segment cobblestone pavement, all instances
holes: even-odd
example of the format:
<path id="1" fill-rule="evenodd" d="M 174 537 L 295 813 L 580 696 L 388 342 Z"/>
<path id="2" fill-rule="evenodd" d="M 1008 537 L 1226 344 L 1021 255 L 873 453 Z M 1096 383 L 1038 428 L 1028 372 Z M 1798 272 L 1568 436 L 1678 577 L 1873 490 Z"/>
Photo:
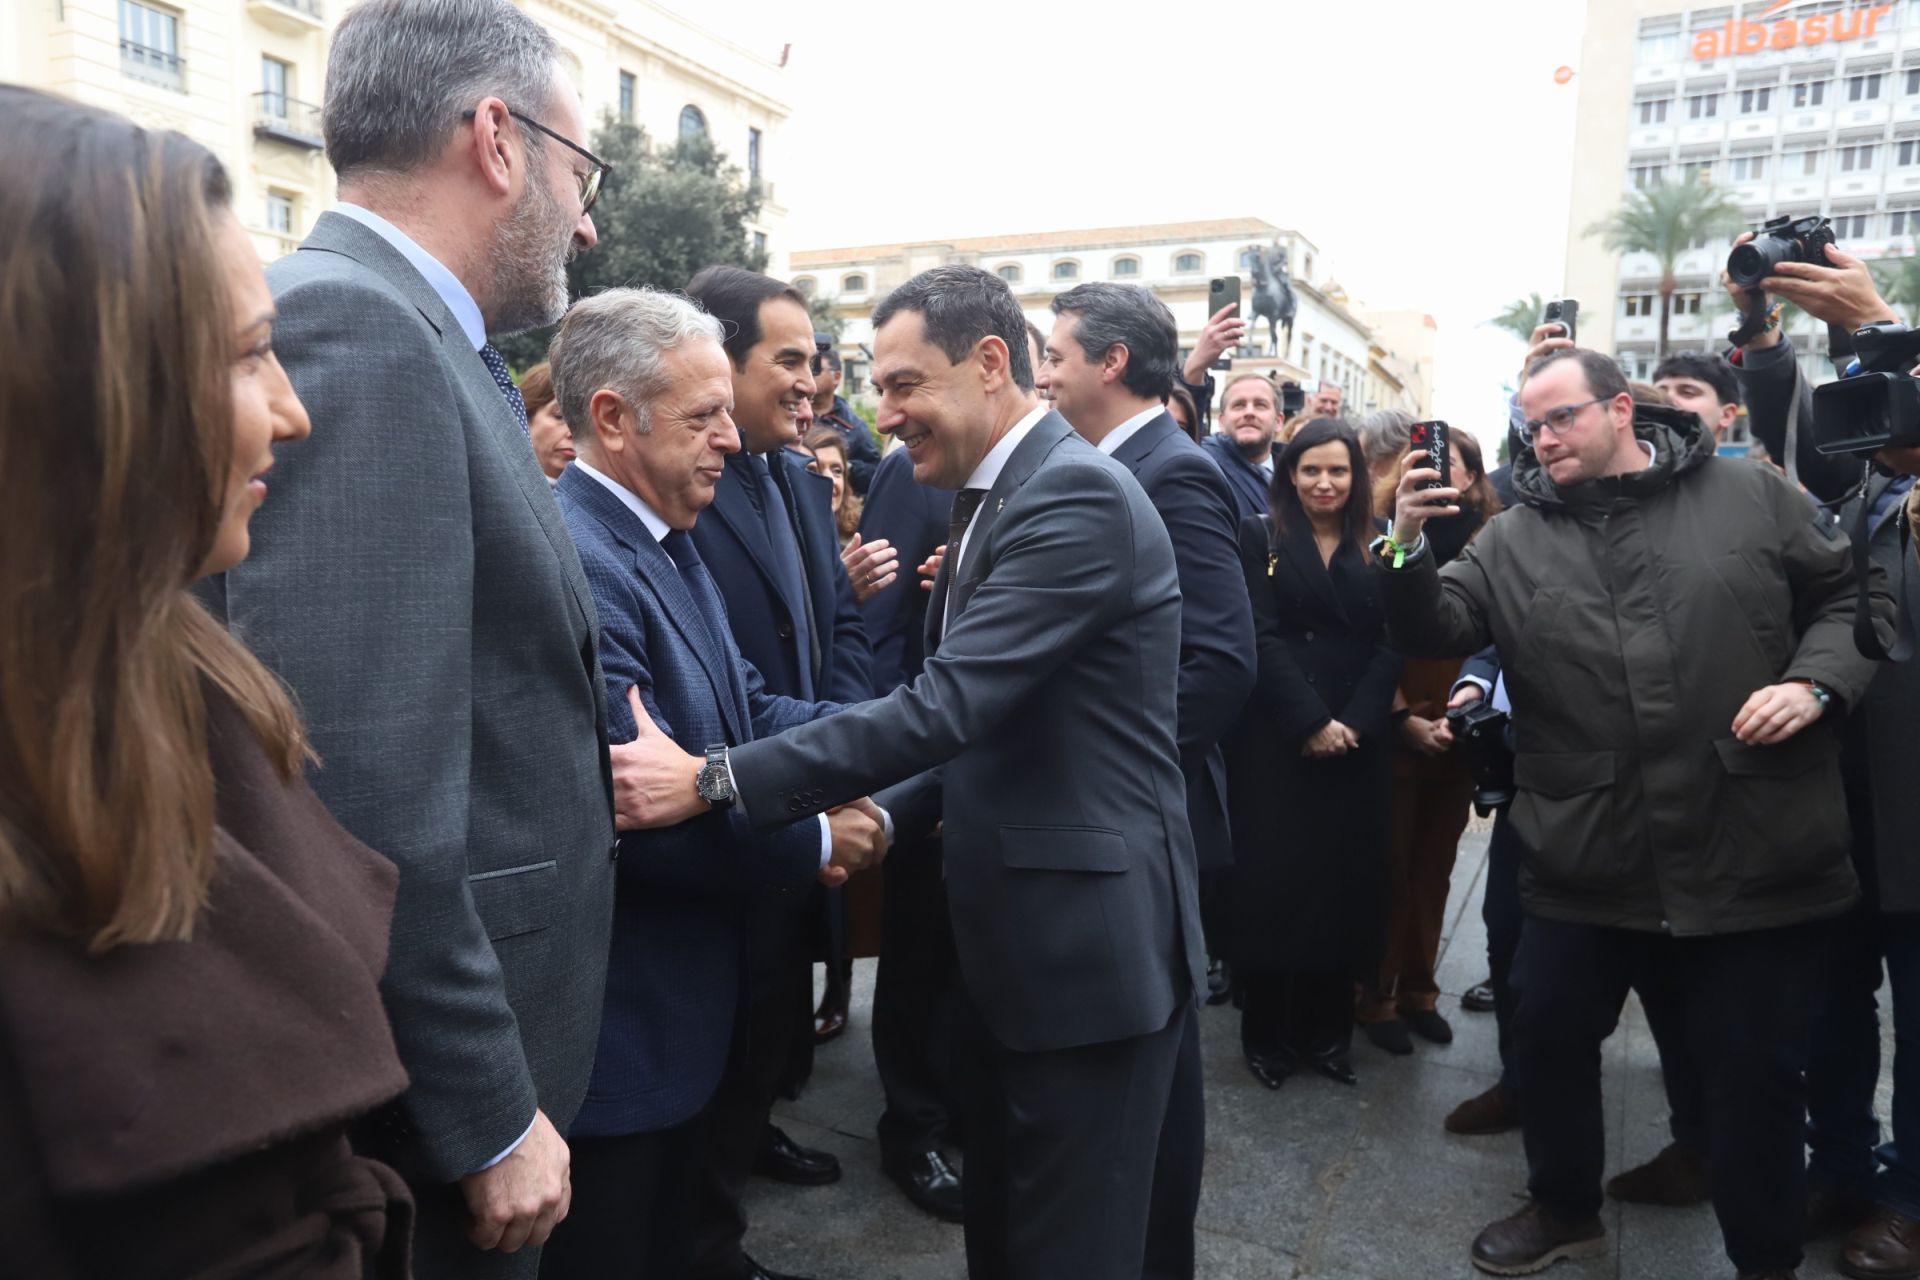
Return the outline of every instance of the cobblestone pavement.
<path id="1" fill-rule="evenodd" d="M 1200 1275 L 1211 1280 L 1399 1280 L 1408 1276 L 1460 1280 L 1477 1275 L 1466 1258 L 1479 1227 L 1517 1206 L 1526 1179 L 1519 1135 L 1464 1139 L 1443 1132 L 1442 1119 L 1455 1104 L 1489 1086 L 1499 1075 L 1493 1018 L 1459 1010 L 1458 995 L 1485 975 L 1485 952 L 1479 905 L 1486 836 L 1470 834 L 1461 846 L 1441 963 L 1442 1009 L 1455 1026 L 1456 1041 L 1444 1049 L 1421 1043 L 1412 1058 L 1391 1058 L 1359 1038 L 1354 1055 L 1361 1083 L 1355 1089 L 1300 1075 L 1273 1093 L 1254 1082 L 1238 1054 L 1236 1017 L 1228 1008 L 1207 1009 L 1202 1016 L 1208 1107 L 1208 1159 L 1200 1216 Z M 965 1274 L 960 1231 L 914 1209 L 881 1174 L 873 1130 L 881 1105 L 867 1033 L 873 962 L 859 963 L 850 1031 L 820 1051 L 814 1077 L 800 1102 L 781 1105 L 777 1119 L 798 1141 L 837 1152 L 847 1172 L 842 1182 L 825 1188 L 793 1188 L 756 1180 L 750 1197 L 750 1252 L 770 1267 L 824 1280 L 960 1280 Z M 1732 1276 L 1710 1208 L 1675 1210 L 1610 1205 L 1604 1210 L 1613 1251 L 1603 1260 L 1558 1264 L 1546 1274 L 1554 1280 L 1712 1280 Z M 1635 1005 L 1604 1051 L 1610 1174 L 1654 1155 L 1666 1141 L 1666 1110 L 1651 1037 Z M 1810 1248 L 1802 1280 L 1834 1278 L 1834 1243 Z"/>

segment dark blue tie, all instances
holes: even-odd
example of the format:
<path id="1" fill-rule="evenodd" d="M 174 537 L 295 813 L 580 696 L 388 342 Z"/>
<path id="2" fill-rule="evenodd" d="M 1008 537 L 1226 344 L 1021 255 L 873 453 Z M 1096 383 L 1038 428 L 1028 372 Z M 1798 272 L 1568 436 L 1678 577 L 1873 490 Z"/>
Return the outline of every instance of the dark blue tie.
<path id="1" fill-rule="evenodd" d="M 800 608 L 792 613 L 799 656 L 799 698 L 808 702 L 814 699 L 814 676 L 821 662 L 807 576 L 800 550 L 798 522 L 784 473 L 774 474 L 785 465 L 784 460 L 756 454 L 750 457 L 748 470 L 759 496 L 761 513 L 774 556 L 774 562 L 788 597 L 800 601 Z"/>
<path id="2" fill-rule="evenodd" d="M 676 565 L 699 613 L 709 641 L 725 661 L 729 625 L 724 600 L 699 554 L 690 533 L 685 530 L 670 530 L 660 544 Z M 730 672 L 729 691 L 742 724 L 751 724 L 751 716 L 747 706 L 744 687 L 737 678 L 737 672 Z"/>
<path id="3" fill-rule="evenodd" d="M 510 375 L 506 362 L 496 348 L 489 344 L 479 348 L 479 354 L 507 402 L 511 412 L 523 433 L 530 437 L 529 423 L 522 394 Z"/>

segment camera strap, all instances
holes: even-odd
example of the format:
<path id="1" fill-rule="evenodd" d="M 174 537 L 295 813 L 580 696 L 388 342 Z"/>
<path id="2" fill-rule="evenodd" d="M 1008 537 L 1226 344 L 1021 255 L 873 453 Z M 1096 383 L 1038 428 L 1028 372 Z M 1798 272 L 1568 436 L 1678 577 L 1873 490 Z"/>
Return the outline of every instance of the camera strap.
<path id="1" fill-rule="evenodd" d="M 1900 662 L 1907 661 L 1914 653 L 1914 637 L 1908 604 L 1908 571 L 1910 532 L 1904 499 L 1899 502 L 1894 518 L 1898 523 L 1900 572 L 1897 593 L 1897 618 L 1895 640 L 1891 647 L 1884 646 L 1874 625 L 1870 604 L 1870 572 L 1871 504 L 1868 499 L 1873 471 L 1870 465 L 1865 465 L 1857 497 L 1859 507 L 1852 538 L 1852 553 L 1857 582 L 1856 614 L 1853 627 L 1856 647 L 1862 655 L 1873 659 Z"/>

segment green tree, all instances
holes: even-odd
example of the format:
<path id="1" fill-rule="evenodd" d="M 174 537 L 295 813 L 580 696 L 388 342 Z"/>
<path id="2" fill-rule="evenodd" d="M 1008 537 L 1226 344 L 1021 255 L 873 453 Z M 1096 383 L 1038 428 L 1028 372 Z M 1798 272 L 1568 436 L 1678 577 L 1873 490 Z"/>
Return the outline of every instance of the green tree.
<path id="1" fill-rule="evenodd" d="M 1684 181 L 1673 183 L 1664 182 L 1629 194 L 1617 211 L 1588 227 L 1584 234 L 1601 236 L 1606 247 L 1620 253 L 1643 252 L 1654 256 L 1660 272 L 1657 288 L 1660 304 L 1656 360 L 1666 356 L 1673 295 L 1677 287 L 1675 268 L 1678 257 L 1693 245 L 1728 240 L 1747 224 L 1737 205 L 1725 191 L 1705 182 Z"/>
<path id="2" fill-rule="evenodd" d="M 1525 298 L 1517 299 L 1509 304 L 1499 313 L 1485 322 L 1516 336 L 1524 343 L 1529 342 L 1533 330 L 1540 324 L 1545 302 L 1537 290 Z"/>
<path id="3" fill-rule="evenodd" d="M 760 210 L 761 194 L 703 133 L 662 146 L 653 143 L 641 128 L 607 117 L 595 134 L 591 149 L 613 166 L 592 213 L 599 241 L 595 249 L 578 255 L 568 267 L 569 296 L 575 299 L 608 287 L 646 285 L 665 290 L 682 290 L 695 272 L 708 265 L 732 264 L 763 271 L 767 255 L 753 250 L 747 226 Z M 504 340 L 499 347 L 513 366 L 522 370 L 544 359 L 554 329 L 550 327 Z"/>
<path id="4" fill-rule="evenodd" d="M 1920 311 L 1920 255 L 1894 259 L 1883 259 L 1870 265 L 1880 294 L 1896 312 L 1911 317 Z"/>
<path id="5" fill-rule="evenodd" d="M 831 334 L 836 340 L 841 337 L 845 326 L 845 317 L 839 314 L 831 302 L 821 297 L 815 296 L 809 298 L 808 307 L 815 331 Z"/>

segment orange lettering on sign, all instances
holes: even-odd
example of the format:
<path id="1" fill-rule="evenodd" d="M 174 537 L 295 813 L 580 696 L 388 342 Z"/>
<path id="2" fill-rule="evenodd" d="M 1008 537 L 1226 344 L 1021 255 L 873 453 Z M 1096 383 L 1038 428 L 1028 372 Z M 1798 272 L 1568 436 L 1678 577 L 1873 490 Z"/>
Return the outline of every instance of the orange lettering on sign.
<path id="1" fill-rule="evenodd" d="M 1797 24 L 1791 19 L 1783 19 L 1773 23 L 1770 47 L 1774 49 L 1787 49 L 1793 47 L 1798 43 L 1797 34 Z"/>
<path id="2" fill-rule="evenodd" d="M 1802 29 L 1802 43 L 1808 45 L 1817 45 L 1825 42 L 1828 37 L 1829 15 L 1818 14 L 1810 17 L 1804 21 Z"/>
<path id="3" fill-rule="evenodd" d="M 1842 13 L 1815 13 L 1803 19 L 1784 17 L 1771 21 L 1750 22 L 1743 18 L 1729 19 L 1722 28 L 1696 32 L 1690 52 L 1695 60 L 1707 61 L 1724 56 L 1747 55 L 1769 50 L 1786 50 L 1800 45 L 1811 46 L 1831 41 L 1840 42 L 1875 36 L 1879 22 L 1893 10 L 1890 4 L 1855 7 Z M 1792 0 L 1780 0 L 1760 16 L 1786 7 Z"/>

